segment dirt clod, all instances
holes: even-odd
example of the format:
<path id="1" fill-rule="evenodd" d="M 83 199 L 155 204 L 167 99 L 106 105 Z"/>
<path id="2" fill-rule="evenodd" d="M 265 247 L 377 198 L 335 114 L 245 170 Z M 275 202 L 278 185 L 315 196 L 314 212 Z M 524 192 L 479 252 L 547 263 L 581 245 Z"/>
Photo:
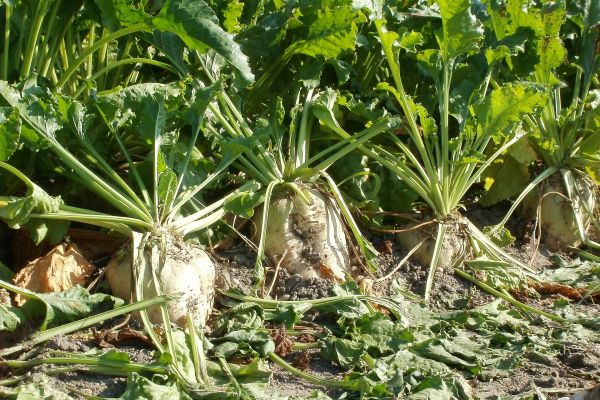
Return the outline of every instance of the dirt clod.
<path id="1" fill-rule="evenodd" d="M 116 345 L 120 345 L 130 343 L 143 343 L 149 346 L 153 346 L 152 341 L 142 332 L 134 329 L 128 326 L 127 326 L 119 330 L 109 330 L 105 329 L 99 330 L 91 329 L 95 340 L 98 347 L 103 348 L 112 348 Z"/>
<path id="2" fill-rule="evenodd" d="M 278 279 L 275 291 L 279 298 L 292 300 L 315 299 L 329 296 L 333 285 L 333 282 L 317 278 L 310 279 L 306 279 L 300 275 L 294 274 L 290 275 L 286 270 L 280 270 Z"/>
<path id="3" fill-rule="evenodd" d="M 574 347 L 572 348 L 567 348 L 559 357 L 563 363 L 572 368 L 579 369 L 592 369 L 600 367 L 600 349 L 589 348 L 585 349 L 580 347 Z"/>
<path id="4" fill-rule="evenodd" d="M 275 353 L 281 357 L 285 357 L 293 351 L 293 342 L 287 337 L 286 332 L 285 325 L 271 331 L 271 336 L 275 343 Z"/>
<path id="5" fill-rule="evenodd" d="M 48 254 L 29 263 L 15 276 L 14 281 L 16 285 L 37 292 L 47 293 L 52 292 L 61 292 L 78 285 L 84 286 L 97 269 L 85 258 L 76 245 L 61 244 L 53 249 Z M 18 295 L 14 297 L 17 305 L 22 305 L 27 300 Z"/>
<path id="6" fill-rule="evenodd" d="M 294 359 L 292 365 L 300 370 L 305 371 L 309 369 L 310 367 L 311 357 L 309 352 L 305 351 L 303 351 L 298 354 Z"/>

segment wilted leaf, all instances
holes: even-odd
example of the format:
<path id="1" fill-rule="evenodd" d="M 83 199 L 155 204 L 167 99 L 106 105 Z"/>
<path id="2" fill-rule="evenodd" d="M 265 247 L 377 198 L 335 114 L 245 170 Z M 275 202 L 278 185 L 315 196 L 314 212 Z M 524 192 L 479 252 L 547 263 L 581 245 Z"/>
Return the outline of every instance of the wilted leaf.
<path id="1" fill-rule="evenodd" d="M 151 340 L 141 331 L 135 330 L 128 326 L 115 331 L 114 329 L 106 329 L 96 330 L 92 328 L 94 339 L 99 348 L 110 348 L 116 345 L 121 345 L 133 342 L 136 343 L 144 343 L 150 346 L 153 345 Z"/>
<path id="2" fill-rule="evenodd" d="M 348 369 L 360 365 L 361 357 L 367 352 L 364 344 L 345 339 L 330 337 L 323 341 L 323 346 L 321 349 L 321 355 L 327 360 L 333 361 L 343 368 Z"/>
<path id="3" fill-rule="evenodd" d="M 190 400 L 192 399 L 180 388 L 175 384 L 171 383 L 163 385 L 157 384 L 142 376 L 136 373 L 132 373 L 129 377 L 125 391 L 119 398 L 122 400 L 135 400 L 139 399 L 156 400 L 163 400 L 167 399 L 180 400 Z"/>
<path id="4" fill-rule="evenodd" d="M 48 377 L 40 373 L 35 375 L 32 382 L 19 385 L 17 391 L 18 394 L 16 398 L 18 400 L 73 400 L 73 398 L 56 388 L 50 381 Z"/>
<path id="5" fill-rule="evenodd" d="M 282 326 L 271 331 L 271 336 L 275 343 L 275 348 L 274 353 L 281 357 L 285 357 L 293 351 L 293 343 L 291 339 L 286 335 L 286 327 L 282 325 Z"/>

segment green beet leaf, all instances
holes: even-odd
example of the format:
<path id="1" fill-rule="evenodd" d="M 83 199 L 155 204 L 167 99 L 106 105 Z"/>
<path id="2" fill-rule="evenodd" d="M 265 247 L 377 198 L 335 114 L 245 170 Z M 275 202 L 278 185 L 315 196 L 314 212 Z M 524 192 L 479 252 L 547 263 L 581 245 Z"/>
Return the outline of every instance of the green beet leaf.
<path id="1" fill-rule="evenodd" d="M 219 317 L 212 328 L 214 332 L 214 336 L 222 336 L 230 332 L 242 329 L 252 329 L 261 327 L 263 325 L 264 317 L 264 312 L 262 307 L 257 304 L 250 302 L 244 302 L 236 305 L 228 310 Z"/>
<path id="2" fill-rule="evenodd" d="M 492 241 L 501 247 L 505 247 L 513 243 L 516 238 L 511 234 L 510 230 L 504 227 L 493 229 L 489 227 L 485 227 L 484 232 Z"/>
<path id="3" fill-rule="evenodd" d="M 354 322 L 354 327 L 351 334 L 355 341 L 359 342 L 365 345 L 370 354 L 378 356 L 390 354 L 403 348 L 408 344 L 414 341 L 415 337 L 411 331 L 400 324 L 392 322 L 388 317 L 380 313 L 376 313 L 371 315 L 365 316 Z"/>
<path id="4" fill-rule="evenodd" d="M 138 7 L 131 5 L 129 1 L 125 0 L 94 0 L 100 11 L 102 22 L 104 25 L 113 31 L 115 31 L 125 26 L 128 26 L 140 23 L 147 25 L 149 22 L 149 18 L 142 7 Z"/>
<path id="5" fill-rule="evenodd" d="M 557 256 L 554 257 L 558 268 L 549 268 L 544 270 L 540 275 L 539 279 L 546 282 L 553 282 L 568 285 L 574 287 L 587 289 L 592 293 L 598 293 L 598 282 L 600 282 L 600 267 L 599 263 L 590 261 L 585 261 L 578 259 L 568 262 Z"/>
<path id="6" fill-rule="evenodd" d="M 242 30 L 240 19 L 242 16 L 244 9 L 244 2 L 237 0 L 232 0 L 227 3 L 227 5 L 223 11 L 223 18 L 224 16 L 223 24 L 226 30 L 231 33 L 237 33 Z"/>
<path id="7" fill-rule="evenodd" d="M 282 324 L 289 329 L 293 329 L 294 325 L 299 322 L 302 318 L 305 312 L 312 308 L 312 304 L 301 303 L 299 304 L 291 304 L 285 305 L 279 304 L 277 308 L 272 317 L 273 321 L 277 324 Z"/>
<path id="8" fill-rule="evenodd" d="M 495 161 L 488 167 L 484 173 L 484 188 L 486 191 L 479 202 L 482 206 L 487 207 L 520 194 L 530 181 L 530 176 L 527 164 L 520 163 L 511 156 L 507 155 Z"/>
<path id="9" fill-rule="evenodd" d="M 14 272 L 9 268 L 1 261 L 0 262 L 0 280 L 9 281 L 11 281 L 14 276 Z"/>
<path id="10" fill-rule="evenodd" d="M 56 213 L 63 203 L 60 197 L 53 197 L 49 195 L 42 189 L 38 186 L 30 182 L 31 184 L 25 197 L 16 197 L 10 198 L 5 206 L 0 209 L 0 219 L 12 228 L 17 229 L 21 226 L 25 225 L 30 219 L 30 214 L 34 212 L 47 213 Z"/>
<path id="11" fill-rule="evenodd" d="M 14 109 L 9 107 L 0 107 L 0 161 L 6 161 L 14 153 L 18 146 L 21 133 L 21 124 L 18 112 Z"/>
<path id="12" fill-rule="evenodd" d="M 104 353 L 99 356 L 98 359 L 101 360 L 113 362 L 117 362 L 126 364 L 131 362 L 131 360 L 128 354 L 124 352 L 116 350 L 117 349 L 110 349 Z"/>
<path id="13" fill-rule="evenodd" d="M 96 101 L 106 118 L 114 128 L 128 128 L 133 130 L 148 143 L 153 143 L 157 132 L 162 133 L 166 124 L 168 115 L 167 110 L 174 108 L 182 101 L 182 88 L 175 84 L 145 83 L 128 87 L 119 91 L 97 97 Z"/>
<path id="14" fill-rule="evenodd" d="M 22 308 L 22 312 L 30 319 L 42 319 L 40 329 L 43 330 L 50 327 L 56 326 L 70 322 L 101 312 L 113 309 L 124 304 L 123 300 L 104 294 L 91 294 L 85 289 L 79 286 L 77 286 L 66 291 L 58 293 L 35 293 L 31 292 L 27 295 L 28 299 Z"/>
<path id="15" fill-rule="evenodd" d="M 259 191 L 255 190 L 253 191 L 247 191 L 239 192 L 239 195 L 233 197 L 224 204 L 224 209 L 229 212 L 231 212 L 243 218 L 251 218 L 254 214 L 254 209 L 264 201 L 265 195 L 263 190 Z M 260 184 L 256 181 L 256 189 L 260 189 Z"/>
<path id="16" fill-rule="evenodd" d="M 57 244 L 65 237 L 70 225 L 70 221 L 66 220 L 41 219 L 35 218 L 37 219 L 31 219 L 23 225 L 29 233 L 33 242 L 38 245 L 45 240 L 50 244 Z"/>
<path id="17" fill-rule="evenodd" d="M 149 41 L 166 56 L 169 60 L 178 70 L 181 76 L 186 76 L 190 72 L 184 56 L 185 52 L 185 44 L 181 38 L 172 32 L 164 32 L 157 30 L 153 30 L 152 35 L 146 34 L 145 38 Z"/>
<path id="18" fill-rule="evenodd" d="M 323 11 L 319 11 L 317 17 L 313 23 L 308 29 L 308 34 L 306 38 L 295 42 L 287 49 L 285 53 L 287 57 L 297 54 L 304 54 L 313 57 L 320 55 L 326 58 L 335 58 L 344 52 L 354 50 L 357 31 L 357 26 L 355 22 L 356 14 L 349 5 L 334 10 L 327 8 Z"/>
<path id="19" fill-rule="evenodd" d="M 196 373 L 194 364 L 191 353 L 191 340 L 189 335 L 180 330 L 172 331 L 172 337 L 174 344 L 174 357 L 181 372 L 188 381 L 192 382 L 196 381 Z M 196 337 L 197 341 L 202 339 Z"/>
<path id="20" fill-rule="evenodd" d="M 516 126 L 522 123 L 522 117 L 537 110 L 546 98 L 545 95 L 535 88 L 522 85 L 509 85 L 494 90 L 486 97 L 484 101 L 474 105 L 472 112 L 477 122 L 476 132 L 483 137 L 491 136 L 495 141 L 499 142 L 505 137 L 511 134 Z M 467 128 L 474 128 L 471 126 Z"/>
<path id="21" fill-rule="evenodd" d="M 471 360 L 464 360 L 464 355 L 452 353 L 447 349 L 448 345 L 445 340 L 435 339 L 429 339 L 412 347 L 411 346 L 411 351 L 423 357 L 444 363 L 445 364 L 460 367 L 466 369 L 475 369 L 478 365 Z"/>
<path id="22" fill-rule="evenodd" d="M 567 54 L 566 50 L 559 35 L 566 13 L 564 3 L 557 3 L 553 6 L 540 10 L 528 5 L 525 0 L 510 0 L 501 3 L 496 0 L 486 0 L 497 39 L 502 40 L 527 29 L 534 33 L 534 38 L 527 44 L 533 47 L 531 54 L 525 54 L 522 62 L 534 70 L 538 82 L 544 84 L 559 84 L 553 70 L 562 64 Z"/>
<path id="23" fill-rule="evenodd" d="M 17 308 L 0 303 L 0 332 L 6 331 L 11 332 L 15 331 L 26 319 L 25 315 Z"/>
<path id="24" fill-rule="evenodd" d="M 350 369 L 359 365 L 364 354 L 366 354 L 366 348 L 364 344 L 340 338 L 331 337 L 323 341 L 322 349 L 320 354 L 327 360 L 333 361 L 343 368 Z"/>
<path id="25" fill-rule="evenodd" d="M 95 0 L 101 11 L 103 23 L 113 31 L 125 27 L 137 27 L 140 32 L 156 29 L 176 34 L 192 50 L 197 50 L 202 53 L 209 49 L 212 49 L 238 70 L 243 78 L 249 82 L 254 79 L 246 57 L 242 52 L 240 46 L 234 41 L 234 37 L 220 26 L 218 17 L 210 6 L 202 0 L 172 0 L 166 1 L 158 15 L 152 17 L 146 13 L 142 7 L 137 7 L 122 0 L 115 1 L 107 0 Z M 169 58 L 174 57 L 178 61 L 176 65 L 179 71 L 183 72 L 178 45 L 167 53 Z M 154 39 L 163 44 L 165 39 L 173 43 L 171 38 L 158 38 Z"/>
<path id="26" fill-rule="evenodd" d="M 408 31 L 406 28 L 402 29 L 401 27 L 400 34 L 400 38 L 398 39 L 398 43 L 401 47 L 407 51 L 412 52 L 417 52 L 417 47 L 422 45 L 424 40 L 422 33 L 414 31 Z"/>
<path id="27" fill-rule="evenodd" d="M 260 384 L 267 384 L 273 372 L 269 368 L 268 363 L 258 358 L 254 358 L 249 364 L 244 365 L 230 364 L 230 368 L 237 381 L 245 385 Z"/>
<path id="28" fill-rule="evenodd" d="M 254 78 L 247 60 L 240 47 L 233 39 L 232 35 L 226 32 L 220 27 L 218 18 L 208 4 L 201 0 L 171 0 L 165 4 L 159 15 L 153 18 L 152 23 L 157 29 L 175 33 L 193 50 L 204 52 L 207 48 L 211 48 L 219 54 L 240 71 L 242 77 L 251 82 Z"/>
<path id="29" fill-rule="evenodd" d="M 451 62 L 459 56 L 479 51 L 479 43 L 483 38 L 483 30 L 481 25 L 471 12 L 471 2 L 468 0 L 437 0 L 439 6 L 442 19 L 442 28 L 436 32 L 436 37 L 440 50 L 441 55 L 444 62 Z"/>
<path id="30" fill-rule="evenodd" d="M 0 81 L 0 96 L 17 111 L 21 118 L 28 126 L 23 125 L 21 129 L 22 141 L 33 150 L 37 150 L 47 147 L 46 140 L 55 140 L 58 132 L 62 127 L 57 115 L 52 99 L 45 90 L 38 86 L 35 79 L 31 79 L 21 83 L 16 87 L 11 86 L 5 81 Z M 5 129 L 12 129 L 10 125 Z"/>
<path id="31" fill-rule="evenodd" d="M 243 329 L 228 333 L 227 335 L 213 339 L 212 342 L 216 344 L 213 350 L 214 354 L 218 357 L 222 357 L 226 358 L 236 353 L 239 353 L 244 356 L 252 356 L 258 354 L 264 356 L 275 350 L 275 344 L 267 333 L 258 331 L 251 329 Z"/>

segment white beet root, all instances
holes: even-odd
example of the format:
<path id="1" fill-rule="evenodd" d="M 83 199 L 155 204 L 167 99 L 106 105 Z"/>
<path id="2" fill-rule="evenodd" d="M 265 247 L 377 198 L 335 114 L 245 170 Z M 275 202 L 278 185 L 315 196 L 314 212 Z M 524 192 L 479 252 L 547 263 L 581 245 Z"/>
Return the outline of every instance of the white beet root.
<path id="1" fill-rule="evenodd" d="M 275 264 L 281 262 L 281 267 L 293 274 L 297 274 L 306 279 L 318 278 L 341 281 L 345 279 L 345 273 L 350 262 L 349 253 L 344 227 L 340 214 L 332 200 L 317 190 L 312 188 L 307 190 L 312 200 L 312 204 L 307 204 L 298 194 L 291 192 L 281 192 L 272 199 L 269 210 L 265 242 L 265 255 Z M 262 223 L 263 210 L 259 209 L 256 213 L 253 220 L 256 226 L 255 242 L 258 244 Z"/>
<path id="2" fill-rule="evenodd" d="M 428 220 L 421 222 L 413 222 L 404 227 L 407 231 L 402 232 L 397 235 L 397 241 L 406 252 L 410 251 L 424 240 L 423 244 L 412 254 L 411 258 L 420 264 L 428 267 L 431 263 L 432 258 L 436 241 L 435 240 L 439 223 L 435 222 L 427 224 Z M 437 266 L 438 271 L 450 268 L 460 258 L 467 254 L 470 250 L 466 236 L 461 231 L 460 225 L 462 216 L 457 219 L 452 221 L 446 222 L 447 226 Z"/>
<path id="3" fill-rule="evenodd" d="M 595 184 L 589 180 L 581 178 L 575 178 L 575 184 L 578 188 L 579 196 L 575 195 L 574 202 L 569 201 L 565 195 L 564 184 L 560 174 L 556 174 L 550 177 L 540 192 L 538 199 L 543 195 L 540 206 L 540 223 L 543 242 L 549 250 L 554 251 L 564 250 L 570 247 L 576 247 L 582 244 L 574 212 L 578 213 L 583 223 L 585 233 L 589 230 L 592 216 L 586 210 L 586 203 L 588 210 L 594 210 L 596 202 L 595 195 Z"/>
<path id="4" fill-rule="evenodd" d="M 167 306 L 171 322 L 181 326 L 185 326 L 188 312 L 190 313 L 196 326 L 204 326 L 210 315 L 214 296 L 215 268 L 213 263 L 207 253 L 200 249 L 183 243 L 179 244 L 170 243 L 165 262 L 157 273 L 161 294 L 181 294 L 178 298 L 169 302 Z M 135 298 L 135 290 L 132 286 L 132 257 L 130 251 L 125 251 L 124 254 L 114 256 L 106 270 L 106 278 L 114 295 L 127 301 Z M 144 298 L 151 298 L 158 295 L 152 278 L 150 252 L 147 248 L 143 265 L 144 271 Z M 156 306 L 146 309 L 152 323 L 162 323 L 160 307 Z"/>

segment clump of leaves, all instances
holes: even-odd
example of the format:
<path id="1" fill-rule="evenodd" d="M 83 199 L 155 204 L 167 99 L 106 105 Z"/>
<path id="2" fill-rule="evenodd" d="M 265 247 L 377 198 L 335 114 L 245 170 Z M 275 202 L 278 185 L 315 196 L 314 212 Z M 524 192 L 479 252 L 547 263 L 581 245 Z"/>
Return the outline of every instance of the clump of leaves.
<path id="1" fill-rule="evenodd" d="M 381 43 L 391 82 L 381 81 L 375 89 L 384 91 L 395 101 L 405 121 L 403 129 L 406 135 L 387 135 L 392 147 L 369 143 L 360 148 L 366 155 L 380 163 L 402 179 L 429 207 L 432 218 L 438 221 L 436 239 L 424 296 L 429 298 L 434 273 L 440 258 L 441 250 L 448 227 L 467 192 L 479 180 L 486 168 L 524 135 L 520 129 L 523 117 L 536 111 L 546 97 L 534 87 L 520 84 L 503 85 L 489 90 L 489 80 L 495 65 L 489 62 L 483 75 L 469 76 L 461 72 L 462 65 L 477 62 L 475 55 L 484 43 L 484 33 L 481 22 L 472 14 L 469 0 L 436 1 L 436 30 L 429 32 L 432 38 L 426 38 L 418 32 L 405 32 L 388 31 L 383 20 L 374 21 L 376 36 Z M 436 96 L 431 107 L 419 103 L 405 90 L 404 81 L 412 75 L 403 75 L 403 53 L 413 54 L 419 67 L 434 84 Z M 465 220 L 467 238 L 477 244 L 474 248 L 477 255 L 486 254 L 490 258 L 518 263 L 469 222 Z M 343 138 L 351 137 L 337 120 L 335 114 L 337 93 L 329 92 L 315 108 L 315 114 L 321 122 Z M 484 155 L 492 143 L 499 147 L 493 154 Z M 416 50 L 423 45 L 428 47 L 423 50 Z"/>
<path id="2" fill-rule="evenodd" d="M 505 174 L 519 177 L 520 185 L 515 187 L 516 180 L 506 189 L 503 179 L 492 180 L 486 189 L 493 191 L 497 200 L 519 195 L 504 220 L 495 226 L 494 230 L 502 229 L 511 214 L 530 192 L 534 191 L 534 208 L 539 209 L 541 226 L 549 233 L 543 236 L 546 244 L 553 249 L 561 249 L 583 243 L 594 248 L 599 246 L 588 237 L 587 231 L 593 220 L 594 189 L 597 183 L 600 143 L 597 138 L 599 106 L 597 90 L 593 90 L 593 82 L 599 68 L 597 43 L 600 12 L 593 2 L 574 3 L 564 2 L 539 6 L 519 0 L 511 0 L 501 7 L 496 1 L 485 1 L 490 17 L 488 24 L 498 48 L 517 41 L 524 43 L 519 51 L 506 54 L 498 60 L 502 65 L 493 75 L 498 81 L 525 80 L 546 90 L 549 95 L 540 112 L 524 117 L 525 127 L 529 133 L 527 142 L 521 143 L 520 157 L 516 152 L 503 156 Z M 536 157 L 544 166 L 530 178 L 527 168 Z M 535 156 L 522 158 L 523 153 L 533 151 Z M 537 189 L 543 183 L 548 184 L 548 189 Z M 565 212 L 557 207 L 552 208 L 552 203 L 561 205 Z"/>

